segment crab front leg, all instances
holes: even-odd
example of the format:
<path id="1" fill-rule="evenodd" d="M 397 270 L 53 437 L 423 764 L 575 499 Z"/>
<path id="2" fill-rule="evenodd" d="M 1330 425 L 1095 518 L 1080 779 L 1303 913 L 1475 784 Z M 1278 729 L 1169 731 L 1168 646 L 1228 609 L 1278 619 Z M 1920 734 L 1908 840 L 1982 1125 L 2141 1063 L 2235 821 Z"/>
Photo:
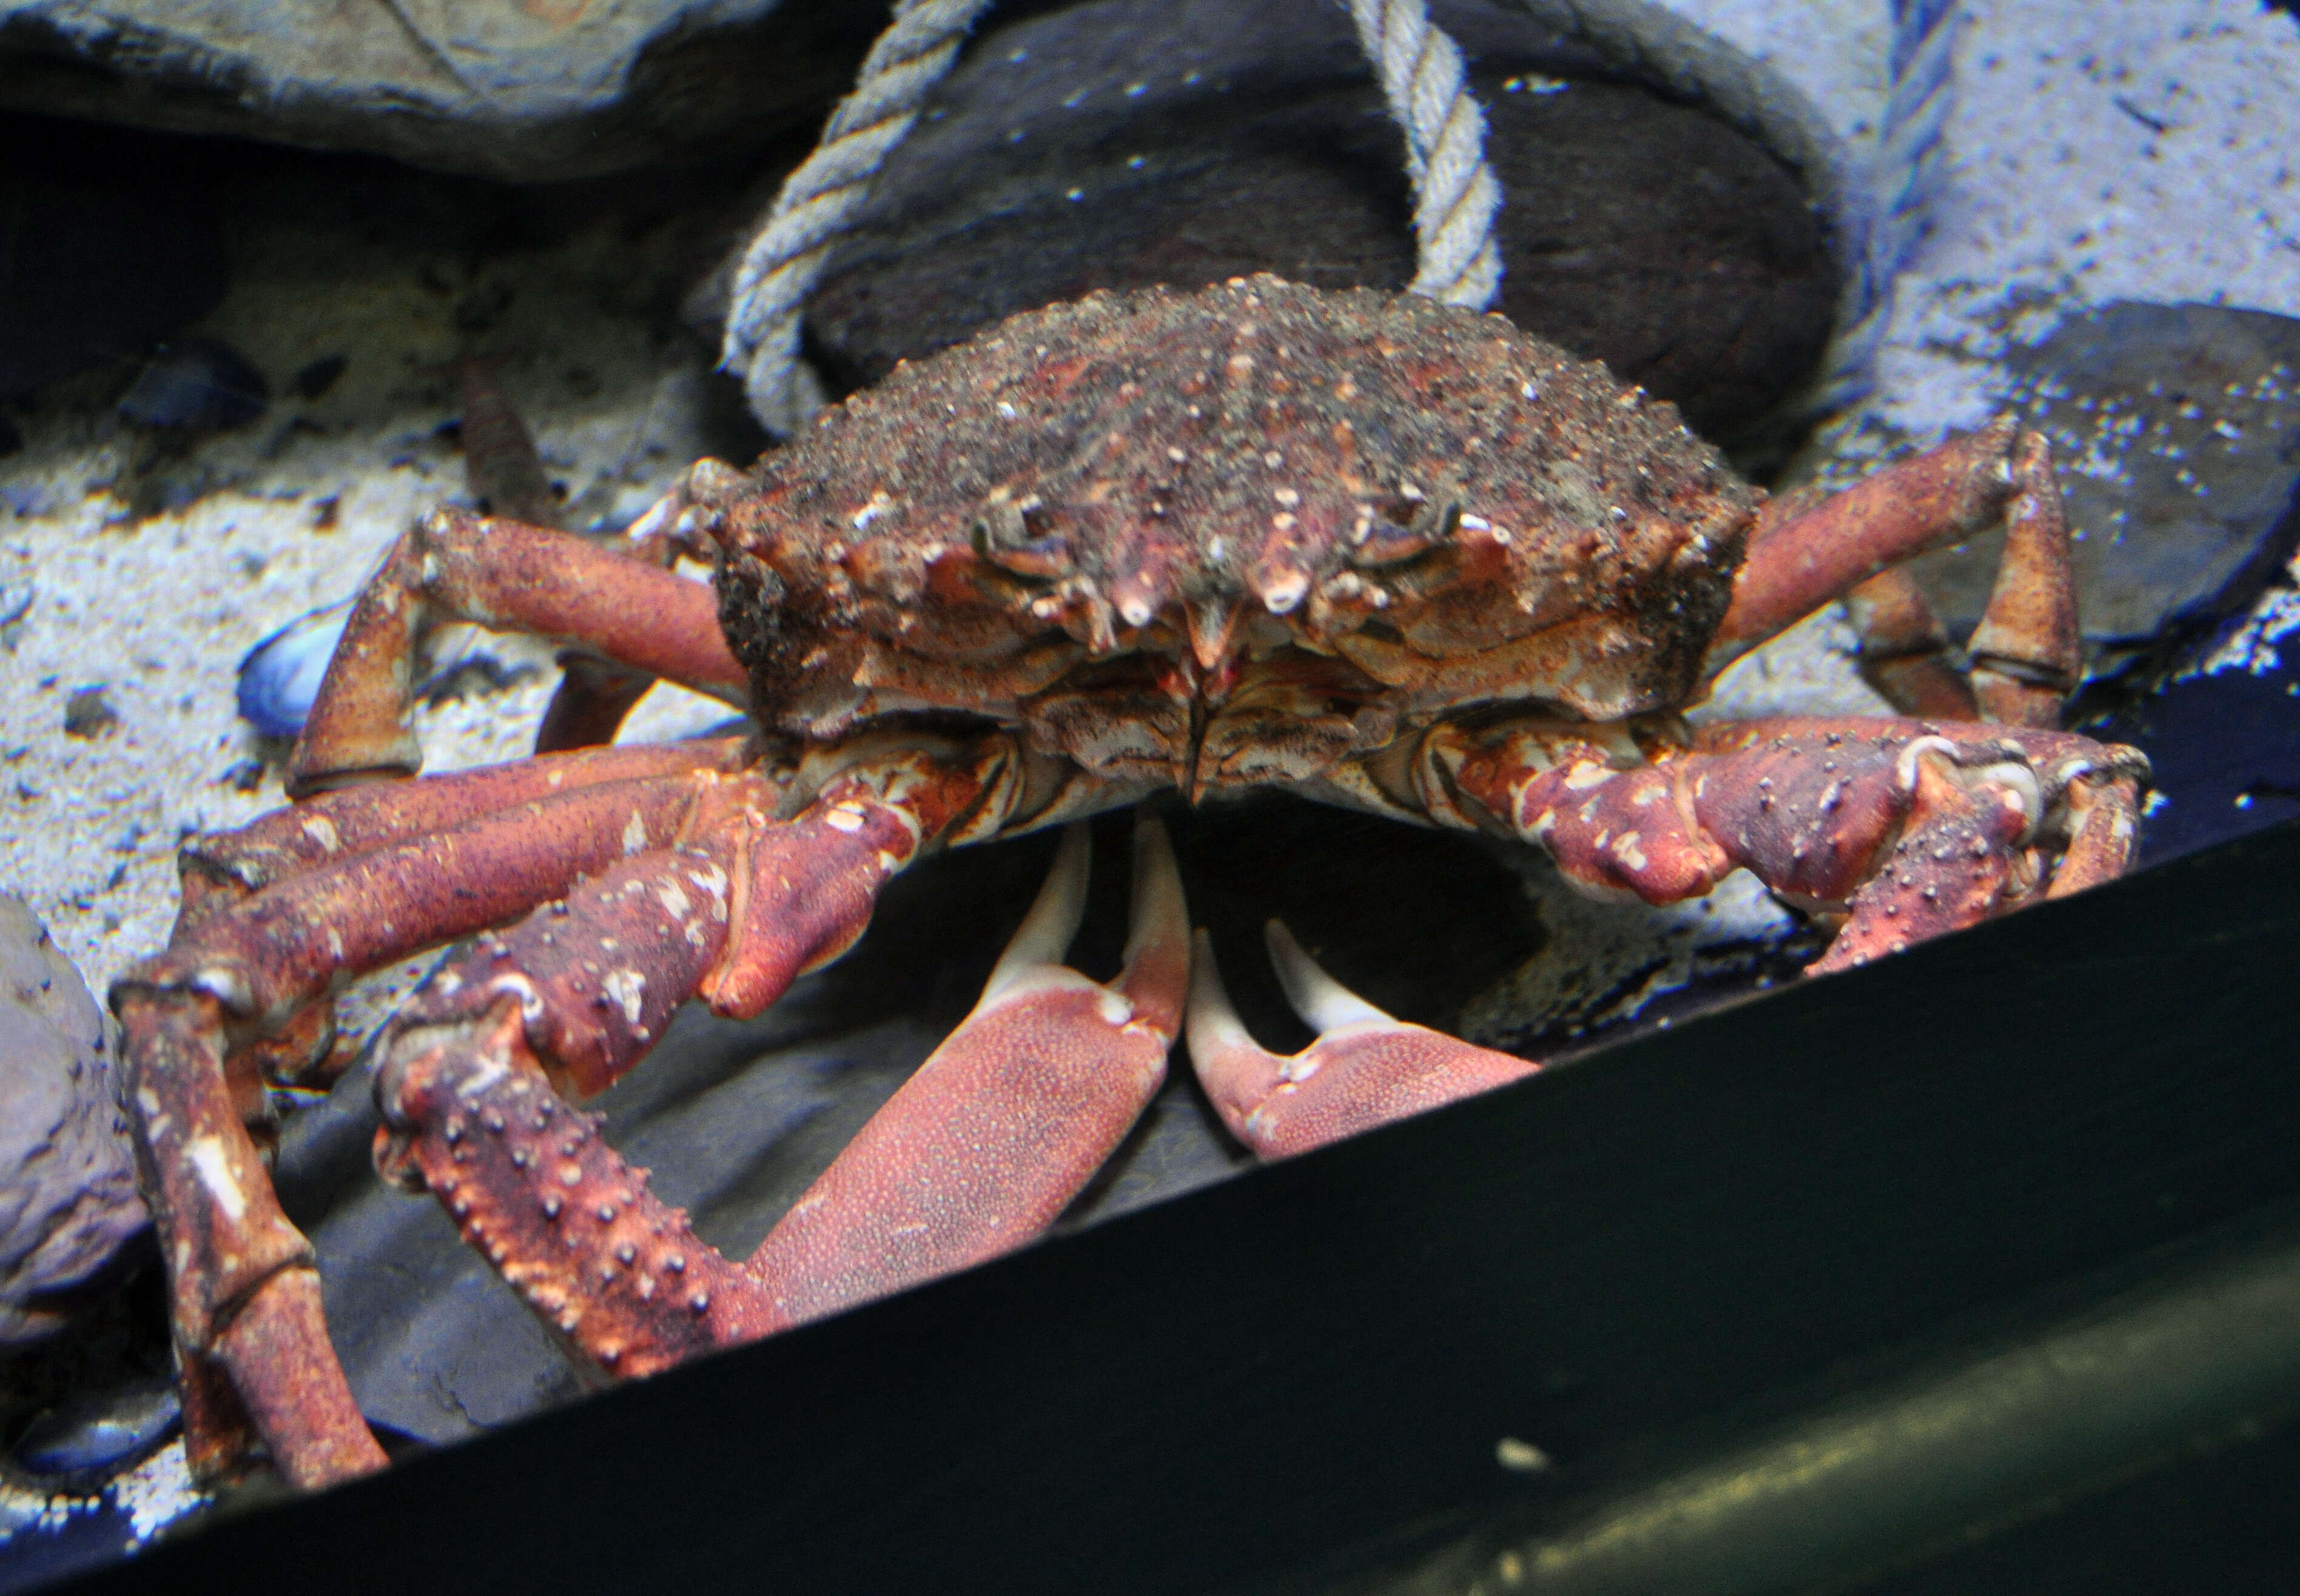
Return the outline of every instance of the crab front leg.
<path id="1" fill-rule="evenodd" d="M 471 1245 L 483 1250 L 571 1350 L 604 1373 L 646 1376 L 705 1350 L 744 1342 L 1005 1251 L 1043 1232 L 1112 1154 L 1158 1086 L 1180 1015 L 1189 960 L 1180 886 L 1162 827 L 1146 817 L 1138 826 L 1133 932 L 1121 975 L 1104 986 L 1059 964 L 1083 913 L 1087 851 L 1082 829 L 1066 836 L 1053 874 L 971 1015 L 866 1126 L 745 1262 L 731 1262 L 695 1235 L 683 1214 L 646 1192 L 645 1178 L 597 1138 L 595 1121 L 558 1103 L 515 1002 L 501 1002 L 446 1029 L 412 1017 L 391 1041 L 377 1090 L 387 1118 L 377 1156 L 387 1175 L 438 1195 Z M 562 925 L 571 947 L 596 948 L 583 930 L 597 915 L 579 902 Z"/>
<path id="2" fill-rule="evenodd" d="M 635 828 L 671 835 L 702 786 L 721 778 L 712 756 L 724 750 L 697 750 L 636 778 L 629 756 L 579 756 L 518 770 L 328 799 L 204 849 L 187 878 L 196 883 L 168 952 L 136 968 L 113 987 L 135 1144 L 169 1273 L 171 1323 L 184 1373 L 187 1439 L 196 1469 L 207 1478 L 228 1473 L 246 1451 L 251 1424 L 291 1482 L 318 1485 L 381 1464 L 327 1342 L 309 1245 L 280 1211 L 250 1128 L 265 1126 L 262 1068 L 287 1037 L 324 1044 L 327 997 L 338 981 L 512 916 L 621 855 Z M 443 827 L 419 839 L 406 834 L 393 797 Z"/>
<path id="3" fill-rule="evenodd" d="M 1288 1156 L 1523 1078 L 1539 1069 L 1538 1063 L 1473 1045 L 1425 1027 L 1399 1021 L 1351 993 L 1318 967 L 1279 921 L 1265 927 L 1270 955 L 1290 1004 L 1320 1035 L 1312 1043 L 1290 1058 L 1270 1053 L 1254 1040 L 1235 1011 L 1221 978 L 1207 933 L 1197 933 L 1186 1035 L 1194 1068 L 1226 1126 L 1238 1140 L 1265 1159 Z"/>
<path id="4" fill-rule="evenodd" d="M 597 1090 L 638 1060 L 676 1005 L 698 988 L 729 1011 L 758 1012 L 801 970 L 835 957 L 862 932 L 876 889 L 925 846 L 1004 819 L 1016 793 L 1011 745 L 995 736 L 971 746 L 862 749 L 789 823 L 769 820 L 784 789 L 752 770 L 721 767 L 727 748 L 577 753 L 461 777 L 327 795 L 212 849 L 198 873 L 218 877 L 193 901 L 171 949 L 114 986 L 138 1151 L 169 1266 L 172 1324 L 186 1370 L 188 1437 L 204 1475 L 225 1473 L 245 1450 L 248 1421 L 292 1483 L 318 1485 L 381 1464 L 328 1343 L 308 1243 L 281 1213 L 245 1121 L 261 1119 L 262 1043 L 298 1030 L 338 982 L 404 955 L 501 924 L 564 893 L 569 897 L 453 964 L 413 1002 L 413 1018 L 445 1035 L 512 1000 L 535 1053 L 578 1090 Z M 424 832 L 408 822 L 461 815 L 462 822 Z"/>
<path id="5" fill-rule="evenodd" d="M 1982 920 L 2035 898 L 2061 896 L 2121 874 L 2137 831 L 2138 791 L 2148 767 L 2138 752 L 2054 731 L 1962 723 L 1819 718 L 1763 720 L 1709 728 L 1673 756 L 1622 769 L 1605 751 L 1557 728 L 1496 734 L 1473 746 L 1454 745 L 1451 786 L 1550 852 L 1568 878 L 1591 893 L 1665 903 L 1705 894 L 1735 868 L 1746 868 L 1778 894 L 1805 907 L 1847 915 L 1836 940 L 1812 971 L 1837 969 Z"/>

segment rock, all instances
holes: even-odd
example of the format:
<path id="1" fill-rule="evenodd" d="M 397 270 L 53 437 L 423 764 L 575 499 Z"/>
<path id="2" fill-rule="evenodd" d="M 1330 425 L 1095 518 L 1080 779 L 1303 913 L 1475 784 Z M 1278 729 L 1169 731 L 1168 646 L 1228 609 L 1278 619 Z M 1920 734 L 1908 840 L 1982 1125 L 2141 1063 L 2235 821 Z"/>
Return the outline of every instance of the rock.
<path id="1" fill-rule="evenodd" d="M 2204 304 L 2119 302 L 2064 320 L 2044 340 L 2006 356 L 2013 384 L 2007 403 L 2051 440 L 2073 533 L 2081 619 L 2091 670 L 2103 674 L 2208 628 L 2252 603 L 2300 536 L 2294 491 L 2300 486 L 2300 320 L 2267 312 Z M 1954 636 L 1964 636 L 1984 610 L 2003 536 L 1994 533 L 1912 564 Z"/>
<path id="2" fill-rule="evenodd" d="M 150 1453 L 173 1431 L 180 1415 L 173 1377 L 165 1373 L 134 1378 L 110 1390 L 77 1390 L 36 1417 L 16 1445 L 12 1455 L 18 1466 L 57 1491 L 85 1491 Z"/>
<path id="3" fill-rule="evenodd" d="M 867 44 L 884 22 L 883 8 L 812 0 L 409 0 L 392 4 L 283 8 L 257 0 L 21 0 L 0 14 L 0 104 L 15 109 L 188 132 L 231 134 L 313 146 L 374 152 L 435 169 L 526 182 L 595 174 L 763 137 L 804 121 L 846 89 Z"/>
<path id="4" fill-rule="evenodd" d="M 2205 640 L 2154 690 L 2081 730 L 2140 746 L 2152 761 L 2154 793 L 2142 827 L 2138 861 L 2145 866 L 2204 848 L 2300 814 L 2300 557 L 2294 557 L 2246 613 Z"/>
<path id="5" fill-rule="evenodd" d="M 881 173 L 863 230 L 839 246 L 809 306 L 808 328 L 837 382 L 859 387 L 1008 314 L 1099 287 L 1193 287 L 1262 270 L 1321 287 L 1404 287 L 1415 270 L 1403 149 L 1343 9 L 1314 0 L 1101 0 L 1017 22 L 982 40 L 938 92 L 931 110 Z M 1784 164 L 1719 118 L 1615 79 L 1593 54 L 1528 19 L 1467 0 L 1447 0 L 1432 13 L 1462 45 L 1489 120 L 1488 153 L 1507 196 L 1502 222 L 1503 311 L 1529 329 L 1606 362 L 1621 376 L 1679 403 L 1697 429 L 1729 441 L 1810 378 L 1828 338 L 1840 288 L 1824 220 Z"/>
<path id="6" fill-rule="evenodd" d="M 46 928 L 17 899 L 0 893 L 0 1348 L 28 1345 L 61 1329 L 105 1282 L 115 1257 L 149 1226 L 139 1194 L 123 1116 L 113 1096 L 105 1021 L 79 976 L 50 940 Z"/>
<path id="7" fill-rule="evenodd" d="M 67 696 L 62 722 L 66 736 L 85 740 L 103 736 L 117 727 L 120 716 L 105 697 L 103 686 L 98 685 L 76 688 Z"/>
<path id="8" fill-rule="evenodd" d="M 342 353 L 333 353 L 312 361 L 296 372 L 289 381 L 288 389 L 298 397 L 307 402 L 320 400 L 332 388 L 348 368 L 349 357 Z"/>

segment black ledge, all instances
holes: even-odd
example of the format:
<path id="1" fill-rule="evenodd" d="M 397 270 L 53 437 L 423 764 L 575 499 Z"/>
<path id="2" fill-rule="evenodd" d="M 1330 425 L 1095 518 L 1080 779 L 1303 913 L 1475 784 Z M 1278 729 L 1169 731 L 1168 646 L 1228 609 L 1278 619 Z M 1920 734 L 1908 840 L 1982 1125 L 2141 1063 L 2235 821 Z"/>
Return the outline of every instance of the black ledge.
<path id="1" fill-rule="evenodd" d="M 71 1587 L 93 1591 L 472 1592 L 1198 1592 L 1264 1584 L 1409 1528 L 1561 1500 L 1631 1458 L 1996 1304 L 2054 1289 L 2300 1199 L 2300 1073 L 2288 1020 L 2300 980 L 2300 825 L 2286 825 L 1835 978 L 1798 985 L 1487 1097 L 1062 1238 L 966 1275 L 546 1416 L 329 1492 L 228 1516 Z M 1503 1436 L 1537 1446 L 1552 1466 L 1530 1475 L 1496 1464 Z"/>

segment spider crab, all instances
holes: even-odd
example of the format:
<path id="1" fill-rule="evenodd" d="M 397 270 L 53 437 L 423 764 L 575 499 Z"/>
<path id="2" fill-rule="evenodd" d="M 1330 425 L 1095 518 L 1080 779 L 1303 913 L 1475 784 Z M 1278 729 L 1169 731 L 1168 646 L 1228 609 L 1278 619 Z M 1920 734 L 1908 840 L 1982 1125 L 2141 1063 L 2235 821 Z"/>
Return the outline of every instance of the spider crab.
<path id="1" fill-rule="evenodd" d="M 1103 295 L 1020 317 L 850 400 L 748 474 L 705 461 L 636 528 L 628 554 L 522 524 L 443 510 L 404 536 L 356 606 L 290 769 L 291 807 L 186 850 L 182 915 L 170 947 L 119 985 L 141 1159 L 164 1237 L 195 1463 L 218 1471 L 261 1441 L 291 1481 L 321 1484 L 382 1462 L 329 1345 L 309 1245 L 279 1209 L 263 1167 L 264 1083 L 312 1069 L 332 1048 L 331 989 L 411 951 L 469 939 L 379 1038 L 379 1168 L 437 1199 L 580 1360 L 608 1376 L 639 1376 L 1016 1246 L 1050 1222 L 1117 1143 L 1158 1084 L 1178 1031 L 1231 1133 L 1274 1157 L 1523 1076 L 1538 1066 L 1392 1020 L 1329 980 L 1274 924 L 1271 956 L 1318 1040 L 1293 1059 L 1263 1052 L 1237 1020 L 1202 941 L 1195 959 L 1173 860 L 1154 819 L 1138 823 L 1132 935 L 1122 973 L 1102 985 L 1065 967 L 1087 858 L 1077 829 L 976 1009 L 746 1261 L 720 1256 L 566 1105 L 629 1070 L 688 997 L 747 1017 L 856 941 L 883 882 L 927 852 L 1065 823 L 1174 787 L 1193 802 L 1275 783 L 1317 800 L 1539 843 L 1581 887 L 1660 902 L 1704 893 L 1737 867 L 1842 927 L 1814 970 L 1831 970 L 2119 874 L 2129 854 L 2143 759 L 2053 728 L 2079 664 L 2067 541 L 2045 442 L 2004 420 L 1829 496 L 1770 497 L 1741 481 L 1662 403 L 1496 318 L 1369 292 L 1325 294 L 1262 277 L 1191 294 Z M 407 718 L 410 669 L 428 628 L 453 620 L 537 632 L 577 651 L 529 761 L 425 780 Z M 1873 677 L 1911 719 L 1771 719 L 1690 731 L 1679 715 L 1730 660 L 1833 597 L 1852 593 Z M 2000 521 L 2011 534 L 1997 586 L 1963 673 L 1895 561 Z M 606 746 L 639 690 L 660 677 L 747 707 L 754 734 L 664 746 Z M 715 563 L 712 586 L 671 569 L 682 553 Z"/>

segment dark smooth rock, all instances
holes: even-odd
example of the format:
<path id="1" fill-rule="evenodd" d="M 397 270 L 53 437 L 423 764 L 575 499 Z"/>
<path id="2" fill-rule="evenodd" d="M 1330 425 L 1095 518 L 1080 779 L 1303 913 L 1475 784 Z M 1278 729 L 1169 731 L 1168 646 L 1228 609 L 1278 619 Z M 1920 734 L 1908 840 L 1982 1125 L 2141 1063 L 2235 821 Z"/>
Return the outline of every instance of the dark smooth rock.
<path id="1" fill-rule="evenodd" d="M 221 299 L 229 280 L 222 237 L 211 194 L 191 171 L 191 155 L 165 139 L 0 114 L 0 400 L 17 400 L 102 361 L 140 352 L 212 309 Z"/>
<path id="2" fill-rule="evenodd" d="M 143 426 L 189 432 L 225 431 L 257 420 L 269 405 L 271 389 L 262 372 L 235 349 L 220 340 L 201 337 L 183 337 L 169 341 L 148 361 L 118 408 L 122 418 Z"/>
<path id="3" fill-rule="evenodd" d="M 1309 0 L 1102 0 L 1015 23 L 985 37 L 938 92 L 933 111 L 888 162 L 862 232 L 839 246 L 809 307 L 808 330 L 838 382 L 856 387 L 1016 312 L 1102 287 L 1194 287 L 1263 270 L 1321 287 L 1404 287 L 1415 270 L 1403 149 L 1342 8 Z M 1678 403 L 1698 430 L 1729 441 L 1810 378 L 1829 333 L 1839 287 L 1822 220 L 1788 169 L 1717 117 L 1613 80 L 1593 55 L 1523 17 L 1470 0 L 1447 0 L 1433 12 L 1462 45 L 1490 122 L 1488 153 L 1507 196 L 1500 224 L 1504 271 L 1501 308 L 1512 320 Z"/>
<path id="4" fill-rule="evenodd" d="M 2300 534 L 2294 492 L 2300 484 L 2300 320 L 2267 312 L 2204 304 L 2120 302 L 2067 319 L 2040 343 L 2012 351 L 2004 362 L 2015 377 L 2010 404 L 2051 440 L 2073 531 L 2082 623 L 2093 669 L 2108 671 L 2241 610 L 2256 597 Z M 1963 636 L 1984 610 L 2003 538 L 1993 533 L 1912 564 L 1954 635 Z"/>
<path id="5" fill-rule="evenodd" d="M 63 1327 L 103 1285 L 122 1249 L 149 1226 L 108 1062 L 106 1023 L 81 979 L 22 902 L 0 893 L 0 1349 L 36 1342 Z"/>
<path id="6" fill-rule="evenodd" d="M 288 388 L 298 397 L 307 401 L 317 401 L 332 389 L 348 367 L 348 355 L 338 353 L 322 357 L 312 362 L 298 370 L 289 380 Z"/>
<path id="7" fill-rule="evenodd" d="M 285 7 L 254 0 L 195 5 L 181 0 L 27 0 L 0 13 L 0 103 L 19 110 L 381 154 L 436 169 L 522 181 L 598 174 L 798 124 L 844 91 L 885 12 L 829 0 L 404 0 L 394 4 Z"/>
<path id="8" fill-rule="evenodd" d="M 118 712 L 106 698 L 102 685 L 76 688 L 67 697 L 62 721 L 66 736 L 85 740 L 101 736 L 115 728 L 120 721 Z"/>
<path id="9" fill-rule="evenodd" d="M 81 1490 L 150 1452 L 174 1430 L 180 1414 L 173 1377 L 164 1374 L 142 1377 L 110 1390 L 77 1392 L 37 1417 L 17 1443 L 12 1456 L 19 1466 L 59 1490 Z"/>

